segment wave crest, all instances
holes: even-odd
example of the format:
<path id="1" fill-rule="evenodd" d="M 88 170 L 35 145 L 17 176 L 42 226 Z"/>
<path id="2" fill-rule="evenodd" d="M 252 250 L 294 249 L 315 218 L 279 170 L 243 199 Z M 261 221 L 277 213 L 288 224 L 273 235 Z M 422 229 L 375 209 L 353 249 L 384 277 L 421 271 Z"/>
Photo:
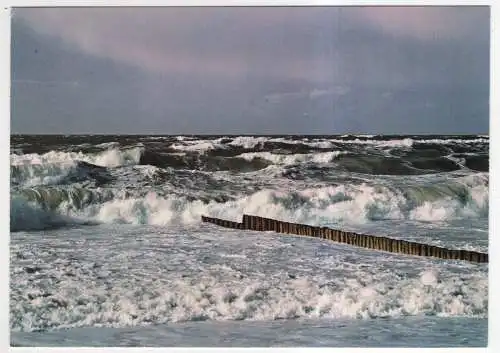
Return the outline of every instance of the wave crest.
<path id="1" fill-rule="evenodd" d="M 486 217 L 488 213 L 488 180 L 486 176 L 461 177 L 441 184 L 415 185 L 392 185 L 344 184 L 336 186 L 308 188 L 297 191 L 282 189 L 264 189 L 246 196 L 241 195 L 233 200 L 223 202 L 211 201 L 172 195 L 161 196 L 152 191 L 146 194 L 141 190 L 135 192 L 107 189 L 90 190 L 82 188 L 32 188 L 21 191 L 24 197 L 45 210 L 57 211 L 64 215 L 73 216 L 104 223 L 123 223 L 161 225 L 178 224 L 199 224 L 201 214 L 239 221 L 242 214 L 253 214 L 292 222 L 316 224 L 331 224 L 347 222 L 356 224 L 379 220 L 399 220 L 440 221 L 461 218 L 471 218 Z"/>

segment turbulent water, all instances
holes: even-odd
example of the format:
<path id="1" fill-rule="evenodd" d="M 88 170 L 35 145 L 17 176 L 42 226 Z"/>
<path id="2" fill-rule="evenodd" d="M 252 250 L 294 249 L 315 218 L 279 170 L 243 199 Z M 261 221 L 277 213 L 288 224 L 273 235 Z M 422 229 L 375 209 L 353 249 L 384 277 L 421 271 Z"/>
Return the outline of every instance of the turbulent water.
<path id="1" fill-rule="evenodd" d="M 489 136 L 342 136 L 11 136 L 11 261 L 10 324 L 13 345 L 51 345 L 57 342 L 80 345 L 345 345 L 410 345 L 435 346 L 486 345 L 488 308 L 488 265 L 389 254 L 322 240 L 276 234 L 223 229 L 199 222 L 202 215 L 240 221 L 243 212 L 288 221 L 396 237 L 454 248 L 488 251 L 488 174 Z M 224 336 L 212 336 L 222 329 Z"/>

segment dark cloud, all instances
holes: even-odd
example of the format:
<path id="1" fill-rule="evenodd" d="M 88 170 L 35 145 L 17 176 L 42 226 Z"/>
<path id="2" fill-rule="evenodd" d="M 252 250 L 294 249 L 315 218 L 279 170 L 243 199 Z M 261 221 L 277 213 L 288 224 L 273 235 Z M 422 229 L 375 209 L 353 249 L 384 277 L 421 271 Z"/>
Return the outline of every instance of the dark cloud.
<path id="1" fill-rule="evenodd" d="M 303 7 L 299 8 L 257 8 L 74 8 L 16 9 L 13 16 L 12 39 L 13 112 L 12 131 L 34 132 L 54 125 L 63 132 L 252 133 L 385 132 L 485 132 L 488 127 L 489 46 L 489 11 L 488 7 L 378 8 Z M 135 122 L 141 117 L 140 128 Z"/>

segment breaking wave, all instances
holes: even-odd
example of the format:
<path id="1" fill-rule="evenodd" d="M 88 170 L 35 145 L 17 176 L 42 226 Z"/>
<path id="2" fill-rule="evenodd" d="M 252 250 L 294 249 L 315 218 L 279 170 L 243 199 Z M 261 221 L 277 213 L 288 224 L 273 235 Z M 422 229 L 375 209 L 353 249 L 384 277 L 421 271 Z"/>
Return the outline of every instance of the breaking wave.
<path id="1" fill-rule="evenodd" d="M 92 224 L 91 221 L 80 219 L 47 209 L 46 209 L 35 203 L 29 202 L 26 198 L 16 196 L 11 198 L 10 207 L 10 230 L 14 232 L 18 231 L 43 230 L 58 228 L 75 225 L 85 225 Z"/>
<path id="2" fill-rule="evenodd" d="M 435 185 L 431 183 L 425 184 L 421 182 L 414 185 L 392 185 L 346 184 L 297 190 L 280 189 L 266 189 L 225 202 L 194 200 L 181 196 L 161 196 L 156 192 L 113 190 L 115 189 L 54 188 L 44 187 L 23 189 L 22 196 L 43 210 L 56 211 L 65 216 L 75 217 L 103 223 L 123 223 L 161 225 L 178 224 L 198 224 L 202 214 L 218 217 L 239 220 L 243 213 L 259 215 L 293 222 L 317 224 L 326 224 L 347 222 L 362 223 L 369 221 L 406 219 L 424 221 L 441 221 L 458 218 L 471 218 L 486 217 L 488 213 L 488 178 L 484 175 L 477 175 L 457 179 L 449 182 Z M 13 225 L 15 229 L 22 229 L 22 223 Z"/>
<path id="3" fill-rule="evenodd" d="M 11 155 L 11 187 L 16 201 L 11 201 L 11 207 L 16 210 L 11 218 L 12 230 L 31 228 L 29 217 L 21 216 L 39 212 L 35 227 L 58 224 L 55 220 L 62 216 L 68 223 L 74 218 L 95 222 L 166 225 L 198 223 L 201 214 L 238 220 L 243 212 L 290 221 L 315 224 L 347 222 L 360 223 L 388 219 L 395 220 L 439 221 L 460 218 L 488 217 L 488 139 L 480 137 L 420 138 L 408 136 L 395 138 L 353 135 L 341 137 L 256 137 L 250 136 L 228 137 L 180 137 L 150 138 L 124 137 L 119 142 L 96 136 L 96 143 L 90 143 L 93 137 L 77 137 L 74 145 L 49 145 L 50 151 L 22 154 L 19 150 L 43 145 L 37 136 L 32 145 L 23 137 Z"/>
<path id="4" fill-rule="evenodd" d="M 271 162 L 275 164 L 280 164 L 291 165 L 301 163 L 311 162 L 320 164 L 323 163 L 328 163 L 340 155 L 348 152 L 338 151 L 334 151 L 330 152 L 323 152 L 307 154 L 276 154 L 269 152 L 261 152 L 245 153 L 237 156 L 246 160 L 253 161 L 257 159 L 266 160 Z"/>
<path id="5" fill-rule="evenodd" d="M 37 153 L 19 155 L 15 154 L 11 154 L 11 166 L 40 166 L 69 163 L 73 163 L 76 161 L 84 161 L 98 166 L 109 167 L 115 167 L 138 164 L 142 153 L 145 149 L 142 147 L 135 147 L 122 149 L 118 148 L 113 148 L 97 153 L 70 152 L 56 151 L 51 151 L 41 155 Z"/>

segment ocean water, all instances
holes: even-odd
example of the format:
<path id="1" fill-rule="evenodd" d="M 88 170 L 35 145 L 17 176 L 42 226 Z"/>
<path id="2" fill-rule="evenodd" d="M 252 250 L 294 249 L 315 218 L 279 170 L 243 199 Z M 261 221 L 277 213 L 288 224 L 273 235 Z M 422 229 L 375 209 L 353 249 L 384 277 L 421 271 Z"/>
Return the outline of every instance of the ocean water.
<path id="1" fill-rule="evenodd" d="M 358 248 L 319 239 L 264 232 L 232 230 L 201 223 L 201 214 L 240 222 L 243 212 L 298 223 L 329 226 L 376 235 L 383 235 L 455 248 L 488 251 L 488 163 L 489 137 L 485 136 L 342 136 L 11 136 L 10 330 L 12 346 L 341 346 L 349 347 L 404 346 L 413 347 L 486 346 L 488 341 L 488 265 L 409 256 Z"/>

